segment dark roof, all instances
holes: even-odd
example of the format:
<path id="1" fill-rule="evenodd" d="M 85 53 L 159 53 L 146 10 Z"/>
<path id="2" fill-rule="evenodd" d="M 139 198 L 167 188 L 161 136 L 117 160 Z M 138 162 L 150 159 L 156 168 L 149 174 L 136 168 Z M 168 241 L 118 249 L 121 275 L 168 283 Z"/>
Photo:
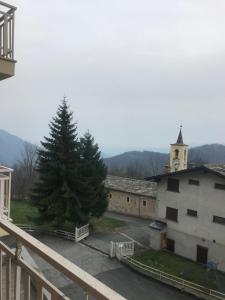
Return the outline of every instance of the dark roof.
<path id="1" fill-rule="evenodd" d="M 160 174 L 158 175 L 145 178 L 146 180 L 151 181 L 156 181 L 156 182 L 162 178 L 163 177 L 168 177 L 170 176 L 183 174 L 187 173 L 203 171 L 212 173 L 220 177 L 225 178 L 225 164 L 207 164 L 197 167 L 190 168 L 183 170 L 168 173 Z"/>
<path id="2" fill-rule="evenodd" d="M 145 180 L 140 180 L 116 176 L 108 175 L 105 181 L 105 185 L 108 189 L 120 191 L 129 193 L 134 194 L 152 197 L 156 197 L 157 185 L 155 182 L 149 182 Z"/>
<path id="3" fill-rule="evenodd" d="M 179 133 L 177 140 L 177 142 L 175 143 L 179 144 L 183 144 L 182 130 L 181 127 Z"/>

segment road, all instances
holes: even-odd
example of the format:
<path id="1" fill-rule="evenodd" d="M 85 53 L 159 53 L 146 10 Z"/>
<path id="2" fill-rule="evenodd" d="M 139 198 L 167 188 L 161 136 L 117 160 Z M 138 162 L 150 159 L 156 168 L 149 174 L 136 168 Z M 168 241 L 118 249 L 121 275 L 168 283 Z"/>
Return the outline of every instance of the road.
<path id="1" fill-rule="evenodd" d="M 91 274 L 128 299 L 133 300 L 141 300 L 139 299 L 148 300 L 150 299 L 155 300 L 190 300 L 195 298 L 191 296 L 183 293 L 177 290 L 160 283 L 154 280 L 149 279 L 131 270 L 127 267 L 121 264 L 115 259 L 111 259 L 107 256 L 89 247 L 82 244 L 64 240 L 63 241 L 59 238 L 45 235 L 38 235 L 37 238 L 44 243 L 83 269 Z M 56 271 L 48 264 L 34 254 L 32 255 L 36 263 L 44 275 L 67 295 L 72 299 L 85 299 L 85 296 L 83 292 L 66 278 Z M 107 242 L 103 242 L 105 246 Z"/>

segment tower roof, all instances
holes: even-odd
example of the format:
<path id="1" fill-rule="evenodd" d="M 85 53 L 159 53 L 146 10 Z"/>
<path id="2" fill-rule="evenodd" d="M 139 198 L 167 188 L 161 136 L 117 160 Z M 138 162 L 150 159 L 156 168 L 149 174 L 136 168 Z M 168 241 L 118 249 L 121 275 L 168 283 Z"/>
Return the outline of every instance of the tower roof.
<path id="1" fill-rule="evenodd" d="M 185 144 L 183 142 L 182 129 L 182 125 L 180 128 L 179 134 L 177 140 L 177 142 L 175 143 L 180 144 Z"/>

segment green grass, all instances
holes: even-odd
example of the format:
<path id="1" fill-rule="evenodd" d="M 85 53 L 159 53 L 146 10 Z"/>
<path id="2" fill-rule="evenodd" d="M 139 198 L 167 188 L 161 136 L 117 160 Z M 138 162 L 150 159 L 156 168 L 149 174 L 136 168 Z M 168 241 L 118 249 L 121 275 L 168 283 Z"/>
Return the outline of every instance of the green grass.
<path id="1" fill-rule="evenodd" d="M 164 251 L 157 251 L 150 249 L 152 250 L 147 250 L 136 254 L 134 258 L 142 263 L 155 268 L 160 269 L 160 270 L 171 274 L 177 276 L 184 278 L 184 279 L 206 287 L 214 289 L 218 289 L 223 285 L 225 285 L 225 274 L 221 273 L 222 272 L 217 272 L 218 281 L 216 281 L 215 275 L 214 271 L 208 270 L 203 266 L 184 258 L 168 252 Z"/>
<path id="2" fill-rule="evenodd" d="M 103 217 L 99 218 L 93 218 L 90 220 L 90 224 L 94 231 L 97 232 L 112 232 L 116 230 L 121 227 L 123 227 L 126 223 L 123 221 L 115 219 L 108 217 Z"/>
<path id="3" fill-rule="evenodd" d="M 30 218 L 34 218 L 38 216 L 38 212 L 37 208 L 33 206 L 33 204 L 27 201 L 22 201 L 16 200 L 18 201 L 13 200 L 15 201 L 11 201 L 11 218 L 13 219 L 13 223 L 18 224 L 33 224 L 33 223 Z"/>
<path id="4" fill-rule="evenodd" d="M 11 204 L 11 218 L 13 219 L 13 223 L 18 224 L 34 224 L 34 223 L 31 218 L 34 218 L 38 216 L 38 210 L 31 202 L 25 201 L 12 201 Z M 107 217 L 102 217 L 100 218 L 92 218 L 90 221 L 90 225 L 92 229 L 96 232 L 111 232 L 125 225 L 125 222 L 111 218 Z M 69 222 L 65 222 L 62 227 L 60 229 L 71 232 L 74 232 L 75 228 L 73 224 Z M 53 226 L 50 224 L 44 224 L 40 226 L 39 227 L 47 229 L 53 229 Z"/>

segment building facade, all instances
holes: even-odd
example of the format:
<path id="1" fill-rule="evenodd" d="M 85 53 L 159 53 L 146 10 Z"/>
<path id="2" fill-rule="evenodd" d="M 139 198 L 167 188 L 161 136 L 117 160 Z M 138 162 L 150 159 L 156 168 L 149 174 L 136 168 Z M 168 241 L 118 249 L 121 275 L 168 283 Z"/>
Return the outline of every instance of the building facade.
<path id="1" fill-rule="evenodd" d="M 225 165 L 205 165 L 188 169 L 186 168 L 147 178 L 149 180 L 157 182 L 156 216 L 155 220 L 150 226 L 150 247 L 157 249 L 166 248 L 172 252 L 203 264 L 209 264 L 221 271 L 225 271 Z M 170 155 L 173 156 L 173 150 Z"/>
<path id="2" fill-rule="evenodd" d="M 148 182 L 143 180 L 139 180 L 108 175 L 105 184 L 109 192 L 109 198 L 108 211 L 112 211 L 123 214 L 130 215 L 143 218 L 148 218 L 150 219 L 155 217 L 156 193 L 156 184 L 152 182 Z"/>

